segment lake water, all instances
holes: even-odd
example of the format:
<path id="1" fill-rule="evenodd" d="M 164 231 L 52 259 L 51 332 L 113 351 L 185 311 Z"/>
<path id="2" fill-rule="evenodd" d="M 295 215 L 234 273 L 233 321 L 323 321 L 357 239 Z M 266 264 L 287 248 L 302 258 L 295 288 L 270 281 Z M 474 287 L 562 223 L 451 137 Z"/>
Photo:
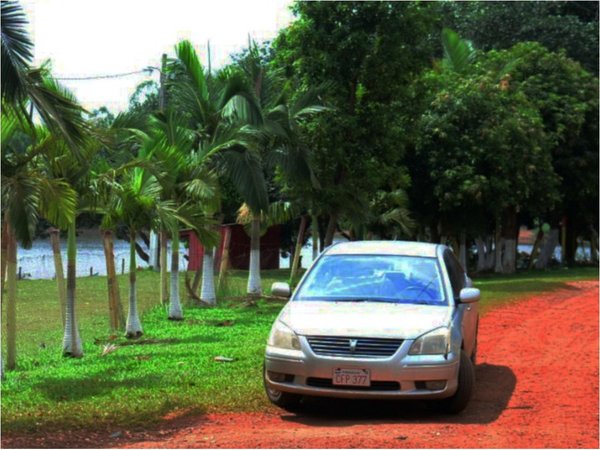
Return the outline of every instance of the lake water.
<path id="1" fill-rule="evenodd" d="M 106 268 L 102 241 L 98 230 L 79 230 L 77 240 L 77 265 L 76 270 L 77 276 L 89 276 L 91 267 L 93 274 L 106 275 Z M 23 277 L 34 279 L 52 279 L 55 275 L 54 262 L 49 238 L 34 241 L 32 248 L 28 250 L 18 249 L 18 265 L 21 269 Z M 115 239 L 114 245 L 115 265 L 117 273 L 121 273 L 124 264 L 124 274 L 129 272 L 129 242 Z M 312 245 L 310 240 L 301 250 L 301 263 L 303 268 L 307 268 L 312 262 Z M 187 270 L 187 260 L 182 256 L 187 254 L 187 249 L 181 244 L 180 251 L 180 270 Z M 66 273 L 66 239 L 61 239 L 61 250 L 65 275 Z M 280 257 L 280 268 L 290 268 L 290 257 Z M 586 247 L 585 252 L 579 247 L 578 252 L 578 258 L 589 257 L 589 247 Z M 518 251 L 531 253 L 532 245 L 518 245 Z M 136 261 L 138 267 L 147 268 L 149 264 L 138 257 Z M 558 245 L 555 250 L 555 257 L 560 261 L 561 249 Z M 168 247 L 168 268 L 171 263 L 170 241 Z M 345 238 L 336 236 L 335 242 L 345 241 Z M 142 248 L 146 249 L 144 242 L 140 240 L 138 242 Z"/>

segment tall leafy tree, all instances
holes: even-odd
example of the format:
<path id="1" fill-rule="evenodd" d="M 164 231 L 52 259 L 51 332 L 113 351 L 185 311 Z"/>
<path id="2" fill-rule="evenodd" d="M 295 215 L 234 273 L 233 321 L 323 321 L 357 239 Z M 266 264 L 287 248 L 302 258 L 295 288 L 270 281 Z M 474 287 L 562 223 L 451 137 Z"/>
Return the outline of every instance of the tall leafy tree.
<path id="1" fill-rule="evenodd" d="M 330 4 L 322 3 L 298 2 L 292 7 L 297 19 L 275 40 L 275 64 L 284 68 L 287 76 L 293 78 L 299 87 L 329 83 L 322 96 L 324 103 L 332 108 L 303 125 L 314 154 L 315 175 L 322 186 L 314 209 L 322 212 L 327 223 L 324 244 L 330 245 L 339 220 L 367 223 L 368 217 L 364 213 L 375 192 L 380 189 L 389 189 L 389 180 L 395 177 L 398 168 L 402 163 L 406 134 L 399 117 L 407 106 L 408 88 L 415 74 L 428 64 L 431 51 L 426 39 L 431 22 L 430 5 L 423 3 L 371 3 L 349 2 Z"/>
<path id="2" fill-rule="evenodd" d="M 260 110 L 255 103 L 253 93 L 242 73 L 230 68 L 224 70 L 215 76 L 206 73 L 191 43 L 183 40 L 176 47 L 176 60 L 169 66 L 172 77 L 172 89 L 169 94 L 172 105 L 186 115 L 186 126 L 194 132 L 197 145 L 204 157 L 214 159 L 214 166 L 218 172 L 229 178 L 244 195 L 246 202 L 259 210 L 267 207 L 267 196 L 259 155 L 248 135 L 250 131 L 246 126 L 249 122 L 249 117 L 260 117 Z M 211 264 L 212 246 L 206 246 L 203 268 Z M 212 297 L 212 292 L 206 295 Z M 209 272 L 205 276 L 212 276 Z M 206 286 L 215 286 L 211 283 Z"/>

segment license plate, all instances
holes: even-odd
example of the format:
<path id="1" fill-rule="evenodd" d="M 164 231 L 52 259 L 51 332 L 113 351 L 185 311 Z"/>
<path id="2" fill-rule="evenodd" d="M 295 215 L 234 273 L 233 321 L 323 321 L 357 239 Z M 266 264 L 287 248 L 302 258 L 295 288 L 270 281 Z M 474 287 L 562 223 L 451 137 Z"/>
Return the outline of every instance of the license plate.
<path id="1" fill-rule="evenodd" d="M 359 386 L 370 387 L 370 371 L 367 369 L 348 369 L 336 368 L 333 372 L 333 385 L 350 386 Z"/>

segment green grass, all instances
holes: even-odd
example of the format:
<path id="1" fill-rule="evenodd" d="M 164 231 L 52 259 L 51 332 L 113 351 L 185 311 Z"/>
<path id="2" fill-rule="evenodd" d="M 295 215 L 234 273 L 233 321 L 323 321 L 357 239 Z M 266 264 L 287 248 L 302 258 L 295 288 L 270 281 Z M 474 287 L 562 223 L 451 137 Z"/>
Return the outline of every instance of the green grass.
<path id="1" fill-rule="evenodd" d="M 139 302 L 145 334 L 140 340 L 127 342 L 122 336 L 112 341 L 118 348 L 113 352 L 101 357 L 103 347 L 109 338 L 106 290 L 106 279 L 102 277 L 79 278 L 77 288 L 78 314 L 85 354 L 82 359 L 63 358 L 60 353 L 62 334 L 55 283 L 49 280 L 23 280 L 18 283 L 18 370 L 7 373 L 2 385 L 2 426 L 4 430 L 87 428 L 151 427 L 153 423 L 168 414 L 199 413 L 210 411 L 253 411 L 269 408 L 262 390 L 261 368 L 265 342 L 271 325 L 284 302 L 260 300 L 256 306 L 248 306 L 238 301 L 227 301 L 214 308 L 186 307 L 184 322 L 166 321 L 166 309 L 158 305 L 158 274 L 142 270 L 138 275 Z M 486 277 L 475 280 L 475 286 L 483 289 L 482 310 L 528 295 L 564 287 L 566 281 L 599 277 L 597 267 L 521 274 L 508 277 Z M 226 295 L 239 295 L 244 292 L 246 277 L 245 272 L 233 272 L 229 279 Z M 288 270 L 263 273 L 263 287 L 288 278 Z M 122 300 L 126 305 L 126 280 L 125 276 L 120 279 Z M 229 363 L 214 362 L 214 356 L 232 357 L 236 361 Z"/>

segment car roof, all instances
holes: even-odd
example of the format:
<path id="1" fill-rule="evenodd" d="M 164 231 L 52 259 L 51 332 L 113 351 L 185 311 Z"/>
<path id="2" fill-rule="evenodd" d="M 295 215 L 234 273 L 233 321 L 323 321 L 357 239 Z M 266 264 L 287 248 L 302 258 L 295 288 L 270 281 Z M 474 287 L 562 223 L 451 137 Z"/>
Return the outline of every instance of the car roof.
<path id="1" fill-rule="evenodd" d="M 342 255 L 361 254 L 384 255 L 398 255 L 409 256 L 432 257 L 436 257 L 439 244 L 426 243 L 422 242 L 404 241 L 359 241 L 343 242 L 335 244 L 325 250 L 327 255 Z"/>

